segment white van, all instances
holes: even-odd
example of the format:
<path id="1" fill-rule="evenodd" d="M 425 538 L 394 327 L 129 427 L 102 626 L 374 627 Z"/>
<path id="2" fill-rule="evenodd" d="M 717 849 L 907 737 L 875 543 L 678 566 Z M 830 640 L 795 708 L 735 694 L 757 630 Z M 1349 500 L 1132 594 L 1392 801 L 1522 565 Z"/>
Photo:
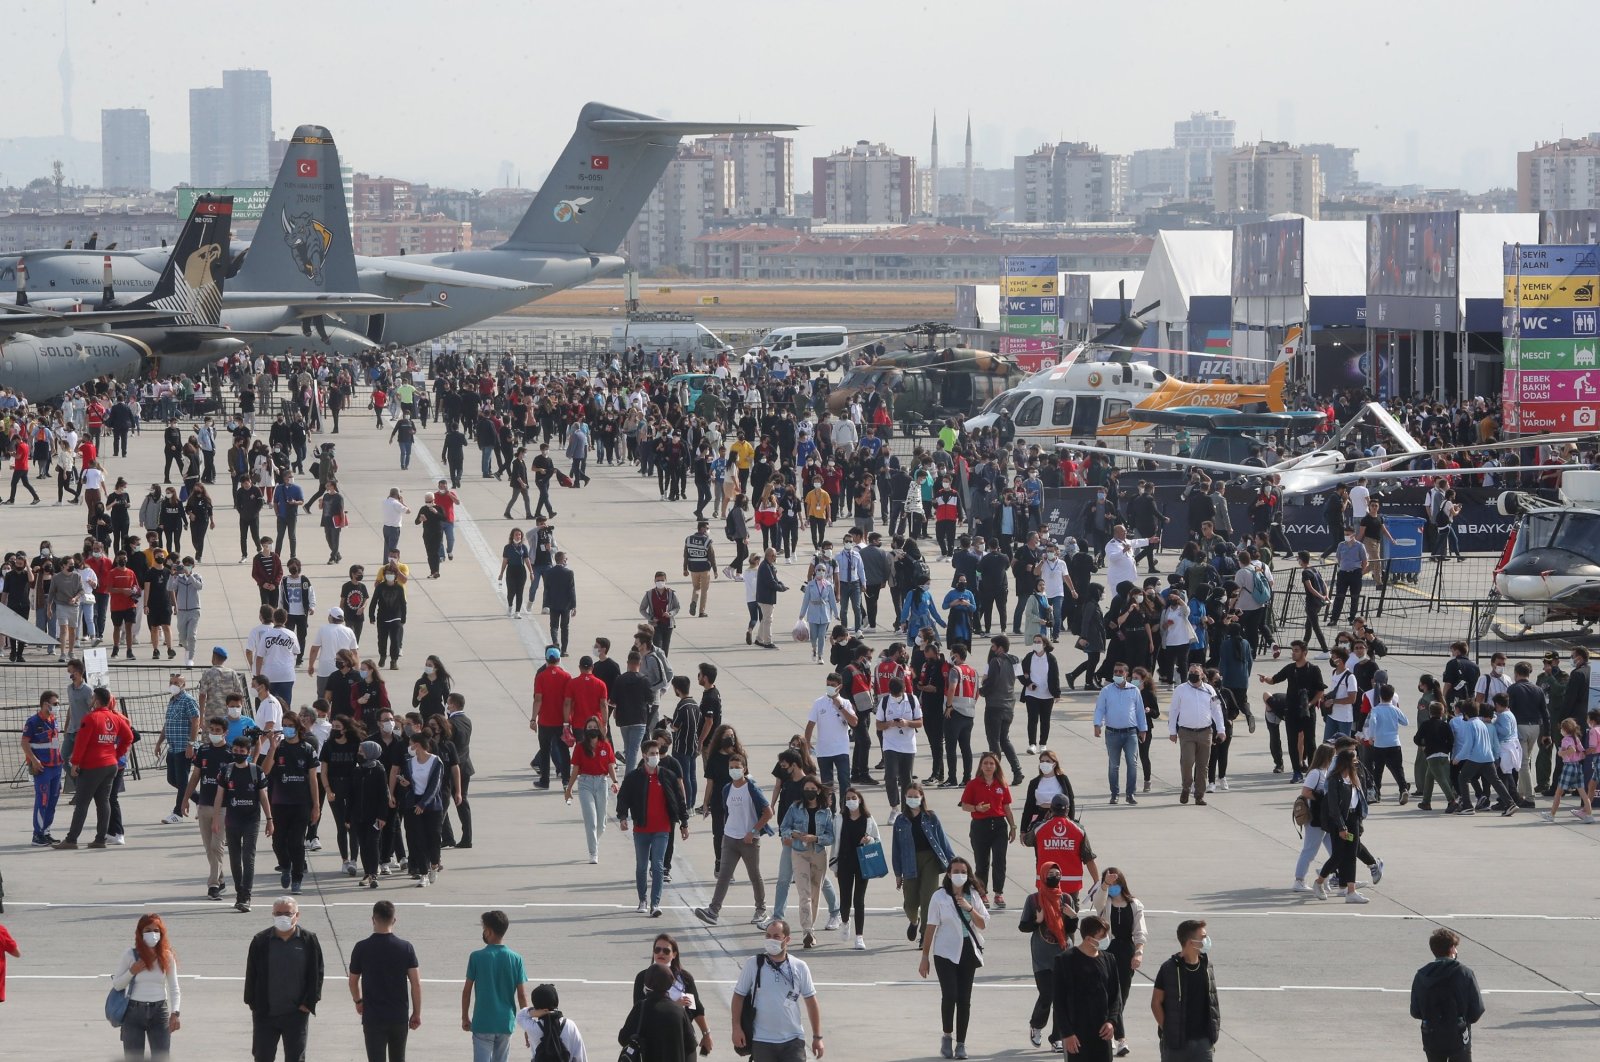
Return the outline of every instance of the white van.
<path id="1" fill-rule="evenodd" d="M 648 352 L 662 351 L 670 348 L 682 354 L 692 354 L 700 360 L 724 352 L 732 354 L 732 348 L 713 332 L 690 319 L 676 320 L 630 320 L 627 324 L 612 326 L 611 353 L 621 353 L 636 344 Z"/>
<path id="2" fill-rule="evenodd" d="M 845 365 L 848 357 L 849 339 L 848 331 L 844 326 L 821 325 L 817 326 L 791 326 L 772 329 L 747 351 L 747 359 L 758 356 L 763 347 L 770 354 L 786 356 L 791 367 L 823 367 L 831 371 Z"/>

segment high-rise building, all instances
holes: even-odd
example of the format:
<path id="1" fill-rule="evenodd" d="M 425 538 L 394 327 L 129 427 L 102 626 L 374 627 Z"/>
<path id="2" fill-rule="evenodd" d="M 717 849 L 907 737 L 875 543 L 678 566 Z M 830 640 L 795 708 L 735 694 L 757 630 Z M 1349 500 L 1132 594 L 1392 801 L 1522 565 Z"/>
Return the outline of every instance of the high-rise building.
<path id="1" fill-rule="evenodd" d="M 1341 148 L 1329 143 L 1301 144 L 1300 151 L 1316 156 L 1323 184 L 1323 194 L 1328 198 L 1340 198 L 1360 181 L 1355 159 L 1358 148 Z"/>
<path id="2" fill-rule="evenodd" d="M 1014 207 L 1015 220 L 1022 222 L 1100 222 L 1117 220 L 1123 214 L 1128 188 L 1129 159 L 1125 156 L 1104 153 L 1089 144 L 1064 142 L 1053 145 L 1043 145 L 1032 155 L 1015 157 Z"/>
<path id="3" fill-rule="evenodd" d="M 916 211 L 917 187 L 914 157 L 896 154 L 883 143 L 875 144 L 862 140 L 829 156 L 813 158 L 813 196 L 812 217 L 824 219 L 830 223 L 861 224 L 897 224 L 907 221 Z"/>
<path id="4" fill-rule="evenodd" d="M 1193 112 L 1188 119 L 1175 121 L 1173 146 L 1179 149 L 1203 154 L 1207 160 L 1205 176 L 1210 176 L 1210 160 L 1217 152 L 1231 152 L 1235 146 L 1236 121 L 1221 116 L 1219 112 Z"/>
<path id="5" fill-rule="evenodd" d="M 190 89 L 189 95 L 190 153 L 190 183 L 197 187 L 220 187 L 228 184 L 230 165 L 230 145 L 227 135 L 227 110 L 224 90 L 216 87 Z"/>
<path id="6" fill-rule="evenodd" d="M 1292 147 L 1286 142 L 1264 141 L 1256 144 L 1247 144 L 1230 153 L 1217 156 L 1213 195 L 1214 209 L 1221 214 L 1261 214 L 1296 213 L 1312 219 L 1318 219 L 1323 191 L 1317 155 Z"/>
<path id="7" fill-rule="evenodd" d="M 733 208 L 736 164 L 732 158 L 717 158 L 714 154 L 683 144 L 647 200 L 629 232 L 626 251 L 635 268 L 647 273 L 666 267 L 690 268 L 694 262 L 694 240 L 705 232 L 709 220 L 730 215 Z"/>
<path id="8" fill-rule="evenodd" d="M 233 171 L 229 179 L 233 183 L 252 184 L 269 182 L 275 176 L 269 170 L 269 143 L 272 138 L 271 78 L 265 70 L 241 69 L 223 71 L 223 91 L 226 97 L 230 144 L 230 159 Z"/>
<path id="9" fill-rule="evenodd" d="M 1131 189 L 1141 191 L 1160 189 L 1178 198 L 1185 198 L 1189 195 L 1191 162 L 1197 155 L 1189 149 L 1173 147 L 1135 150 L 1130 156 L 1129 183 Z"/>
<path id="10" fill-rule="evenodd" d="M 223 72 L 223 87 L 190 89 L 190 133 L 191 183 L 197 186 L 264 185 L 274 176 L 271 166 L 271 75 L 261 70 L 233 70 Z"/>
<path id="11" fill-rule="evenodd" d="M 794 145 L 793 139 L 769 133 L 730 133 L 698 138 L 693 143 L 694 150 L 720 160 L 731 160 L 733 164 L 732 213 L 741 216 L 788 216 L 794 213 L 793 169 Z"/>
<path id="12" fill-rule="evenodd" d="M 131 190 L 147 190 L 151 188 L 150 132 L 148 113 L 142 109 L 103 109 L 101 114 L 102 186 L 108 189 Z"/>
<path id="13" fill-rule="evenodd" d="M 1518 152 L 1517 167 L 1518 175 L 1517 198 L 1519 211 L 1537 211 L 1567 209 L 1589 209 L 1600 207 L 1600 132 L 1583 139 L 1564 139 L 1538 145 L 1533 150 Z"/>

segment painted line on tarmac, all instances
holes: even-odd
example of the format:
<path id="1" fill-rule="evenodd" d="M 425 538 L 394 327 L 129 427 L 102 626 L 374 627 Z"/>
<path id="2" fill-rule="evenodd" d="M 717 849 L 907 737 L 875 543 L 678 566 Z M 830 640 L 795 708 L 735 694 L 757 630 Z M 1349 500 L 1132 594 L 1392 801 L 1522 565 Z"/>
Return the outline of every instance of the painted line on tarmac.
<path id="1" fill-rule="evenodd" d="M 1315 985 L 1243 986 L 1218 985 L 1217 990 L 1224 993 L 1354 992 L 1409 995 L 1411 987 Z M 535 970 L 529 973 L 529 981 L 596 987 L 619 987 L 634 985 L 632 980 L 593 979 L 543 974 Z M 869 988 L 926 986 L 928 982 L 920 980 L 831 981 L 817 980 L 813 983 L 819 988 Z M 1600 991 L 1577 992 L 1557 989 L 1505 989 L 1483 988 L 1479 991 L 1485 995 L 1571 996 L 1600 997 Z M 109 981 L 112 974 L 8 974 L 10 981 Z M 1000 983 L 980 981 L 974 983 L 975 990 L 1012 990 L 1037 992 L 1033 983 Z M 179 974 L 179 981 L 235 983 L 245 981 L 244 976 Z M 423 978 L 423 984 L 460 985 L 460 978 Z M 734 986 L 737 981 L 705 978 L 698 978 L 697 983 L 721 986 Z M 1152 982 L 1137 979 L 1131 987 L 1142 989 L 1154 988 Z"/>

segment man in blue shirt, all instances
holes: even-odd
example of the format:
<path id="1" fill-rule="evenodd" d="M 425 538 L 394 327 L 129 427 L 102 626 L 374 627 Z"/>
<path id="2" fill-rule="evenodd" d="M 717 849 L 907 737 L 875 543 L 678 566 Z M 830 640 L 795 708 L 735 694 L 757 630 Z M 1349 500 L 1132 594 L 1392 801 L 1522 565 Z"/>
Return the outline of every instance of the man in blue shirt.
<path id="1" fill-rule="evenodd" d="M 1119 662 L 1114 666 L 1112 683 L 1101 688 L 1096 700 L 1093 722 L 1095 737 L 1104 736 L 1108 755 L 1108 775 L 1112 804 L 1118 803 L 1119 781 L 1119 760 L 1125 763 L 1127 776 L 1125 799 L 1128 804 L 1137 804 L 1134 793 L 1137 781 L 1136 756 L 1138 744 L 1148 740 L 1148 723 L 1140 689 L 1129 681 L 1128 665 Z"/>
<path id="2" fill-rule="evenodd" d="M 157 738 L 155 754 L 160 757 L 165 746 L 168 784 L 177 791 L 172 812 L 161 821 L 165 824 L 178 823 L 183 816 L 183 796 L 186 788 L 195 751 L 194 745 L 200 732 L 200 714 L 197 702 L 186 690 L 186 677 L 181 671 L 170 674 L 168 691 L 171 698 L 166 710 L 162 734 Z"/>
<path id="3" fill-rule="evenodd" d="M 1410 787 L 1405 776 L 1399 729 L 1410 724 L 1408 718 L 1394 701 L 1395 692 L 1384 671 L 1379 671 L 1380 683 L 1373 692 L 1374 702 L 1367 716 L 1364 732 L 1371 745 L 1371 769 L 1375 804 L 1380 798 L 1384 767 L 1388 767 L 1399 791 L 1399 803 L 1403 805 L 1408 801 Z"/>
<path id="4" fill-rule="evenodd" d="M 1348 594 L 1350 600 L 1352 624 L 1359 613 L 1359 608 L 1363 576 L 1369 569 L 1370 563 L 1365 549 L 1357 539 L 1353 528 L 1345 528 L 1342 540 L 1336 546 L 1337 567 L 1333 602 L 1329 614 L 1330 621 L 1337 625 L 1339 613 Z"/>
<path id="5" fill-rule="evenodd" d="M 305 499 L 303 491 L 293 480 L 292 473 L 285 471 L 280 484 L 273 493 L 273 504 L 277 520 L 277 540 L 280 546 L 287 540 L 290 559 L 295 559 L 297 552 L 297 518 Z"/>
<path id="6" fill-rule="evenodd" d="M 1469 784 L 1477 781 L 1493 787 L 1500 804 L 1504 806 L 1502 817 L 1513 815 L 1519 808 L 1495 768 L 1497 756 L 1491 730 L 1494 714 L 1493 708 L 1487 704 L 1475 708 L 1469 705 L 1463 706 L 1463 712 L 1470 713 L 1475 710 L 1479 713 L 1476 718 L 1467 715 L 1459 729 L 1452 723 L 1456 736 L 1454 762 L 1461 764 L 1460 781 L 1457 788 L 1461 796 L 1461 814 L 1469 814 L 1487 808 L 1487 796 L 1481 798 L 1476 808 L 1470 803 Z"/>
<path id="7" fill-rule="evenodd" d="M 526 976 L 522 956 L 504 946 L 503 939 L 509 928 L 509 918 L 503 911 L 491 910 L 481 914 L 483 948 L 470 954 L 462 996 L 461 1028 L 472 1034 L 473 1062 L 507 1062 L 517 1012 L 527 1006 Z"/>
<path id="8" fill-rule="evenodd" d="M 60 697 L 53 691 L 47 690 L 40 694 L 38 711 L 25 722 L 22 733 L 22 745 L 28 769 L 33 775 L 35 794 L 32 843 L 36 846 L 54 845 L 55 840 L 49 833 L 61 792 L 63 767 L 61 728 L 55 712 Z"/>

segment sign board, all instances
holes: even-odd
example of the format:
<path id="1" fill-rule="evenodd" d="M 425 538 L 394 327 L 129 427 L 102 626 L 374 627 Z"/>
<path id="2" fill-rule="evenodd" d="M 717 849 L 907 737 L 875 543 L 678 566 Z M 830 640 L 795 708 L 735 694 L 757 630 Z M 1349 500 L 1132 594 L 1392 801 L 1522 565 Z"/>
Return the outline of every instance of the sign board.
<path id="1" fill-rule="evenodd" d="M 1057 336 L 1061 329 L 1061 310 L 1059 264 L 1056 256 L 1012 256 L 1002 258 L 1004 276 L 1000 306 L 1000 331 L 1011 336 Z"/>
<path id="2" fill-rule="evenodd" d="M 1454 211 L 1373 214 L 1367 218 L 1367 327 L 1378 330 L 1458 330 L 1460 323 L 1459 278 L 1459 214 Z"/>
<path id="3" fill-rule="evenodd" d="M 267 187 L 231 187 L 201 188 L 181 187 L 176 189 L 175 212 L 179 219 L 187 219 L 191 213 L 195 202 L 201 195 L 232 196 L 234 200 L 232 217 L 234 222 L 259 222 L 264 214 L 271 190 Z"/>
<path id="4" fill-rule="evenodd" d="M 1298 218 L 1238 225 L 1233 233 L 1231 296 L 1235 298 L 1278 297 L 1298 297 L 1304 294 L 1304 220 Z"/>
<path id="5" fill-rule="evenodd" d="M 1505 363 L 1501 395 L 1504 427 L 1511 434 L 1533 434 L 1595 429 L 1600 411 L 1600 367 L 1596 363 L 1600 344 L 1600 308 L 1589 309 L 1600 300 L 1600 250 L 1589 244 L 1505 245 L 1503 252 L 1504 284 L 1503 320 Z"/>

